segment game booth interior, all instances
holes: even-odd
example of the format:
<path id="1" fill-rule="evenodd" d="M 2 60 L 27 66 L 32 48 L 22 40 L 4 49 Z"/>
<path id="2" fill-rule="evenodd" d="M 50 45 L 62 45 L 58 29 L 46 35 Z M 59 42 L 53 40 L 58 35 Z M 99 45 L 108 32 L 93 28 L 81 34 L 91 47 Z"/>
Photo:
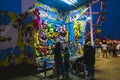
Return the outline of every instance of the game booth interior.
<path id="1" fill-rule="evenodd" d="M 0 66 L 6 66 L 15 65 L 23 63 L 33 64 L 38 66 L 37 70 L 40 70 L 45 69 L 54 65 L 54 61 L 53 60 L 54 54 L 52 50 L 56 42 L 61 42 L 63 46 L 63 48 L 67 46 L 69 47 L 69 50 L 71 58 L 72 59 L 79 57 L 83 53 L 82 50 L 77 51 L 78 47 L 79 46 L 83 46 L 85 42 L 86 39 L 90 39 L 92 40 L 100 35 L 101 31 L 101 27 L 103 23 L 106 18 L 106 0 L 51 0 L 9 0 L 11 1 L 5 0 L 1 0 L 0 3 Z M 80 55 L 75 55 L 80 51 Z"/>

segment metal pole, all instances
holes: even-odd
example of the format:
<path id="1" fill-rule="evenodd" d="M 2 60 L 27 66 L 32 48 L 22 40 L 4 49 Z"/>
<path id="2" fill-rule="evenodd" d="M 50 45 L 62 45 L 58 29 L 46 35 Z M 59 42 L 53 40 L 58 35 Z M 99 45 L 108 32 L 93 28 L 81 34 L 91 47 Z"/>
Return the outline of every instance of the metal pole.
<path id="1" fill-rule="evenodd" d="M 94 45 L 93 36 L 93 31 L 92 18 L 92 4 L 90 4 L 90 19 L 91 17 L 90 22 L 90 33 L 92 46 Z"/>

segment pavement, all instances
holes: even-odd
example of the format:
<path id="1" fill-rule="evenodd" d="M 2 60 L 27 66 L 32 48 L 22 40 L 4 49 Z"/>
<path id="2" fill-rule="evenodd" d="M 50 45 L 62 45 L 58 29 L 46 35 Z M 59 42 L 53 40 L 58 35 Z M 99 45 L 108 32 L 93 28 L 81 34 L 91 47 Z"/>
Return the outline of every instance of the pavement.
<path id="1" fill-rule="evenodd" d="M 3 70 L 2 68 L 0 71 L 0 80 L 55 80 L 55 77 L 53 75 L 53 70 L 49 70 L 47 73 L 47 76 L 45 77 L 44 73 L 36 71 L 36 69 L 33 65 L 29 65 L 23 64 L 22 65 L 18 65 L 13 67 L 6 68 Z M 109 57 L 107 58 L 100 58 L 96 59 L 95 70 L 95 80 L 120 80 L 120 57 L 115 58 Z M 80 74 L 70 74 L 70 80 L 84 80 L 83 76 Z M 62 80 L 62 76 L 61 79 Z"/>

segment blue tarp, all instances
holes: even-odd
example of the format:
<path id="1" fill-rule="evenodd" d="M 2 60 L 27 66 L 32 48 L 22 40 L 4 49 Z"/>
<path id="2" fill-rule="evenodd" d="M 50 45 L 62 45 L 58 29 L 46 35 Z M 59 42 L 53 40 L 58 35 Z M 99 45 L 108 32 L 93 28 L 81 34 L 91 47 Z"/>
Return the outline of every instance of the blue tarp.
<path id="1" fill-rule="evenodd" d="M 6 11 L 13 12 L 20 14 L 22 12 L 21 9 L 21 0 L 0 0 L 0 10 Z"/>
<path id="2" fill-rule="evenodd" d="M 32 5 L 34 5 L 36 0 L 0 0 L 0 10 L 12 12 L 19 14 L 26 12 L 28 10 L 30 10 L 28 9 L 34 6 Z"/>

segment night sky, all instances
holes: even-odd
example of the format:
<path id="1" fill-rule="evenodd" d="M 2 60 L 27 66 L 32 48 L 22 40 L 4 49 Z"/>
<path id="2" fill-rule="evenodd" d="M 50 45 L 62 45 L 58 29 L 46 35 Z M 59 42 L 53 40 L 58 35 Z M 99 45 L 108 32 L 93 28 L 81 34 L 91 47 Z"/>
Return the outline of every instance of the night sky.
<path id="1" fill-rule="evenodd" d="M 101 34 L 106 36 L 111 39 L 119 39 L 120 41 L 120 19 L 119 21 L 120 17 L 120 0 L 107 0 L 107 16 L 106 14 L 107 18 L 105 22 L 104 20 L 104 23 L 102 27 L 102 33 Z"/>

